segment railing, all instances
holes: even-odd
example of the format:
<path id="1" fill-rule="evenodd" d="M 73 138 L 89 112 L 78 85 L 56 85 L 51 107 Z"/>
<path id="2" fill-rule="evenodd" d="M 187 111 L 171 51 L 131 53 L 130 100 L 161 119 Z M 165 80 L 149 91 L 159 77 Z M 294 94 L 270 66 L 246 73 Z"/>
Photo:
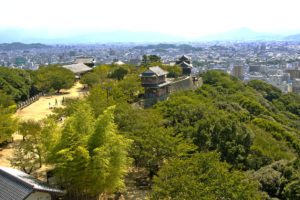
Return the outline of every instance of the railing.
<path id="1" fill-rule="evenodd" d="M 36 101 L 42 96 L 44 96 L 44 93 L 42 92 L 38 94 L 32 97 L 31 97 L 25 101 L 21 102 L 17 104 L 17 110 L 20 110 L 30 105 Z"/>

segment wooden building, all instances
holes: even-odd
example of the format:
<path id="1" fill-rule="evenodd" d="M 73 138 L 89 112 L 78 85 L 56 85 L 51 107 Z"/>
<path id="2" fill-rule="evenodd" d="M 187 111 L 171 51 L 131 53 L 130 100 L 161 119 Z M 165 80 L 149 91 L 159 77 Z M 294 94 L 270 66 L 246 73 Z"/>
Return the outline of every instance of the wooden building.
<path id="1" fill-rule="evenodd" d="M 90 67 L 94 67 L 95 63 L 95 59 L 92 57 L 77 57 L 76 59 L 75 57 L 74 63 L 77 64 L 84 64 Z"/>
<path id="2" fill-rule="evenodd" d="M 185 75 L 189 76 L 190 75 L 191 75 L 193 67 L 192 64 L 191 58 L 185 55 L 184 55 L 177 60 L 179 61 L 176 61 L 176 64 L 180 66 L 181 66 L 182 70 L 182 74 Z"/>
<path id="3" fill-rule="evenodd" d="M 160 68 L 161 67 L 156 66 L 154 67 L 150 67 L 149 70 L 148 70 L 144 72 L 139 76 L 141 76 L 142 86 L 144 87 L 145 91 L 145 98 L 155 98 L 163 96 L 168 94 L 169 92 L 169 83 L 167 80 L 167 76 L 168 72 L 165 71 Z"/>
<path id="4" fill-rule="evenodd" d="M 183 57 L 180 57 L 176 63 L 177 64 L 181 64 L 179 63 L 185 62 L 189 64 L 191 64 L 191 58 L 185 55 L 181 56 Z"/>
<path id="5" fill-rule="evenodd" d="M 65 65 L 61 66 L 67 69 L 68 69 L 74 73 L 76 78 L 79 79 L 80 79 L 81 76 L 86 73 L 92 70 L 92 68 L 91 68 L 86 65 L 82 63 L 78 63 L 78 64 Z"/>
<path id="6" fill-rule="evenodd" d="M 201 77 L 195 76 L 183 76 L 176 78 L 167 78 L 167 72 L 156 66 L 157 67 L 151 67 L 146 71 L 141 74 L 141 81 L 145 91 L 144 96 L 143 102 L 138 104 L 140 105 L 138 106 L 149 107 L 160 101 L 166 100 L 170 94 L 177 91 L 190 90 L 196 89 L 202 85 L 202 81 Z"/>
<path id="7" fill-rule="evenodd" d="M 12 168 L 0 167 L 0 199 L 3 200 L 55 200 L 59 197 L 64 195 L 64 191 L 54 188 L 42 182 L 27 174 L 23 172 Z"/>

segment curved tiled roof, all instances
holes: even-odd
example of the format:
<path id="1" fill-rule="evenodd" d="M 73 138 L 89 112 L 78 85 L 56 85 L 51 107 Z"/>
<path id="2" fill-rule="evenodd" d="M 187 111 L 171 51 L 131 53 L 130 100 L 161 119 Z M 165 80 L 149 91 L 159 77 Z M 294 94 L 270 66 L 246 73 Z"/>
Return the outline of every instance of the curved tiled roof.
<path id="1" fill-rule="evenodd" d="M 158 66 L 154 66 L 156 67 L 150 67 L 149 70 L 146 71 L 141 74 L 143 75 L 147 75 L 145 76 L 150 75 L 162 76 L 168 74 L 168 73 L 169 72 L 165 71 Z"/>
<path id="2" fill-rule="evenodd" d="M 73 73 L 77 74 L 81 74 L 92 70 L 92 68 L 91 68 L 86 65 L 82 63 L 77 63 L 79 64 L 74 64 L 61 66 L 72 71 Z"/>
<path id="3" fill-rule="evenodd" d="M 61 190 L 51 187 L 35 178 L 21 171 L 15 169 L 3 167 L 0 167 L 0 199 L 7 200 L 22 200 L 29 196 L 32 192 L 37 191 L 44 192 L 61 195 L 65 193 Z"/>

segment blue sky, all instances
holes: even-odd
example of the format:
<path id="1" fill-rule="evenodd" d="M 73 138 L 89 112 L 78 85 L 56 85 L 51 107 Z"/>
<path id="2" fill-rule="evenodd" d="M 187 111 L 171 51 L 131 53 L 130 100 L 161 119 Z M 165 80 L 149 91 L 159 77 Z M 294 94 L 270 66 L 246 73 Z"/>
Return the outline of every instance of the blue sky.
<path id="1" fill-rule="evenodd" d="M 77 0 L 4 0 L 1 2 L 0 23 L 0 29 L 13 28 L 19 28 L 27 30 L 46 30 L 49 36 L 54 35 L 67 36 L 71 33 L 79 33 L 84 30 L 93 31 L 114 31 L 118 30 L 138 32 L 156 32 L 190 38 L 199 37 L 224 32 L 242 27 L 246 27 L 258 32 L 279 33 L 293 33 L 300 32 L 300 16 L 299 12 L 300 4 L 300 0 L 85 0 L 81 1 Z"/>

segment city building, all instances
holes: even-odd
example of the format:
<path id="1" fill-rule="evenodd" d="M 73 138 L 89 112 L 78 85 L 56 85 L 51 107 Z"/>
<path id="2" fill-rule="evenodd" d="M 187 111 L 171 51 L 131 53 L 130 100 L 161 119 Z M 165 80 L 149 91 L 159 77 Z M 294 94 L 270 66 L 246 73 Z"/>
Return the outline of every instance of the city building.
<path id="1" fill-rule="evenodd" d="M 287 68 L 286 73 L 289 73 L 290 74 L 290 78 L 291 80 L 300 79 L 300 70 L 296 69 L 288 69 Z"/>
<path id="2" fill-rule="evenodd" d="M 292 86 L 292 92 L 300 94 L 300 79 L 295 79 L 294 81 L 293 79 Z"/>
<path id="3" fill-rule="evenodd" d="M 250 65 L 249 68 L 249 73 L 254 72 L 261 72 L 261 66 L 259 65 Z"/>
<path id="4" fill-rule="evenodd" d="M 232 73 L 231 74 L 236 77 L 242 80 L 244 79 L 244 67 L 242 66 L 234 66 L 232 70 Z"/>

